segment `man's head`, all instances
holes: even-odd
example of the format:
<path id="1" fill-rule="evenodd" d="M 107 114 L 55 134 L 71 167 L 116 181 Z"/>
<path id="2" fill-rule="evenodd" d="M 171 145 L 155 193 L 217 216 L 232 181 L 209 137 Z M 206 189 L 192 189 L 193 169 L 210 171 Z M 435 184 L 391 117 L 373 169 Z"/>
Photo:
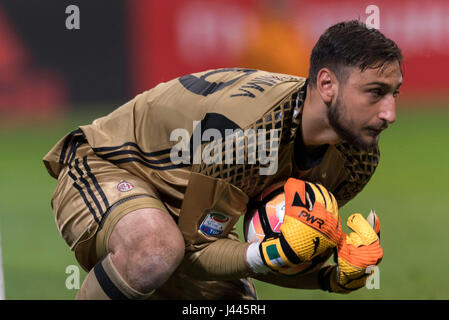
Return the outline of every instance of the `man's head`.
<path id="1" fill-rule="evenodd" d="M 403 58 L 400 50 L 394 42 L 375 29 L 371 29 L 361 22 L 355 20 L 336 24 L 329 28 L 321 36 L 312 51 L 310 60 L 309 81 L 312 89 L 316 89 L 327 108 L 327 119 L 330 126 L 341 139 L 359 147 L 366 149 L 377 144 L 379 133 L 395 120 L 395 98 L 402 83 L 401 63 Z"/>

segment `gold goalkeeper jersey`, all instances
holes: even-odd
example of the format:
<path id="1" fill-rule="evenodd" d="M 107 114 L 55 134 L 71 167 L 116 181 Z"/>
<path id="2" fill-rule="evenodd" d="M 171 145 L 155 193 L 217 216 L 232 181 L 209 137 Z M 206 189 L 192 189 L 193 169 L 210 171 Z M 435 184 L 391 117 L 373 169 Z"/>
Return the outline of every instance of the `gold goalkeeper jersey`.
<path id="1" fill-rule="evenodd" d="M 249 201 L 271 184 L 286 180 L 289 176 L 321 183 L 333 193 L 341 206 L 360 192 L 372 175 L 378 163 L 379 153 L 377 147 L 369 151 L 364 151 L 345 143 L 323 146 L 314 154 L 307 154 L 303 145 L 300 128 L 303 102 L 306 94 L 306 79 L 294 76 L 249 69 L 228 68 L 207 71 L 188 75 L 163 83 L 137 96 L 108 115 L 83 126 L 62 138 L 44 158 L 44 162 L 50 174 L 56 179 L 62 167 L 68 163 L 79 145 L 87 142 L 98 156 L 147 181 L 157 190 L 159 198 L 176 220 L 186 240 L 187 248 L 197 249 L 206 243 L 228 235 L 237 221 L 245 212 Z"/>

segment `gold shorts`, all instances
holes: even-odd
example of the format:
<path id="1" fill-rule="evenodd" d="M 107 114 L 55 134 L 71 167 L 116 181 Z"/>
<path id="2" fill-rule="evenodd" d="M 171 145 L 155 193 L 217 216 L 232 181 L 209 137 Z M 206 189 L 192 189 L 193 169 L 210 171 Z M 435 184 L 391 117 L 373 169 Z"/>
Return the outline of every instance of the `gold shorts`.
<path id="1" fill-rule="evenodd" d="M 56 224 L 61 235 L 75 255 L 76 259 L 83 268 L 88 271 L 109 252 L 108 241 L 114 227 L 123 216 L 133 211 L 144 208 L 155 208 L 169 212 L 159 198 L 157 191 L 150 183 L 111 163 L 97 156 L 88 144 L 82 144 L 77 149 L 72 161 L 61 170 L 58 179 L 58 183 L 52 199 L 52 203 Z M 257 298 L 253 282 L 250 278 L 230 281 L 201 281 L 193 278 L 177 270 L 164 285 L 153 294 L 151 299 L 237 299 L 252 300 Z"/>
<path id="2" fill-rule="evenodd" d="M 74 159 L 61 170 L 58 179 L 58 183 L 52 201 L 56 224 L 62 237 L 74 252 L 77 260 L 86 271 L 90 270 L 97 262 L 108 253 L 108 241 L 114 227 L 120 219 L 128 213 L 143 208 L 156 208 L 168 212 L 162 202 L 158 199 L 158 195 L 154 187 L 149 183 L 97 156 L 87 143 L 78 147 Z"/>

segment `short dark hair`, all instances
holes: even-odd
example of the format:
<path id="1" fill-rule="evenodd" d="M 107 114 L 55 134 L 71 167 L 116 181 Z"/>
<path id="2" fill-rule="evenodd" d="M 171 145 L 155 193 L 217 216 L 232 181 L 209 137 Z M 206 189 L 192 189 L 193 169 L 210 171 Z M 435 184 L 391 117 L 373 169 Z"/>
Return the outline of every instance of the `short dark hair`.
<path id="1" fill-rule="evenodd" d="M 388 62 L 398 61 L 401 66 L 403 58 L 401 51 L 394 41 L 386 37 L 378 30 L 374 28 L 369 28 L 363 23 L 357 20 L 341 22 L 330 27 L 322 34 L 312 50 L 310 59 L 309 78 L 309 83 L 315 88 L 319 70 L 326 67 L 336 74 L 338 80 L 344 82 L 347 75 L 345 71 L 345 67 L 358 67 L 362 72 L 369 68 L 381 68 Z"/>

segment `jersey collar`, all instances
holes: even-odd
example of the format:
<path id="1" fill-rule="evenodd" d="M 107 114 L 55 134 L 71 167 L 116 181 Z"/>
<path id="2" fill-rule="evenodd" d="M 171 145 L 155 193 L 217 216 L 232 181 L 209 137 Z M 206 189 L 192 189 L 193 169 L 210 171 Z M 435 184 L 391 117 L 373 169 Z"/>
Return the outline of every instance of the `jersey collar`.
<path id="1" fill-rule="evenodd" d="M 295 134 L 294 143 L 294 162 L 298 169 L 303 170 L 307 170 L 312 168 L 320 164 L 329 146 L 328 144 L 323 145 L 309 150 L 305 147 L 302 135 L 302 130 L 300 130 L 302 122 L 302 113 L 305 99 L 306 99 L 307 90 L 307 86 L 309 79 L 306 79 L 304 84 L 299 91 L 296 100 L 296 104 L 294 110 L 293 116 L 293 120 L 295 131 L 291 133 Z"/>

